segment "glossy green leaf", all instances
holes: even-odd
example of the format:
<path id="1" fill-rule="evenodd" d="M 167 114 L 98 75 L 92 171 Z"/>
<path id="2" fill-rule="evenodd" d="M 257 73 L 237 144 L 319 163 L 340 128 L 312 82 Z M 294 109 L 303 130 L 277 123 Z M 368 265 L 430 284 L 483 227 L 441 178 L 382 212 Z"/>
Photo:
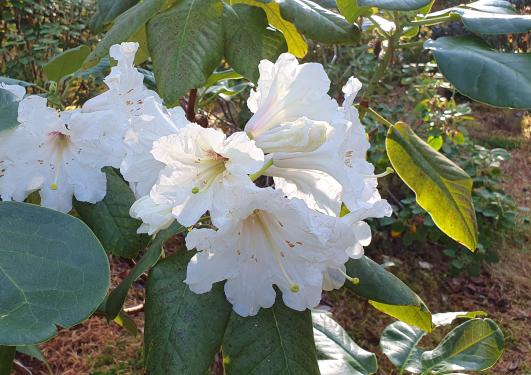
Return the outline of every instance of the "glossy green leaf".
<path id="1" fill-rule="evenodd" d="M 371 7 L 360 7 L 357 0 L 337 0 L 337 6 L 340 14 L 344 16 L 348 22 L 352 23 L 357 21 L 360 16 L 367 17 L 377 13 L 377 8 Z"/>
<path id="2" fill-rule="evenodd" d="M 313 333 L 311 313 L 308 309 L 302 312 L 293 310 L 285 306 L 278 295 L 276 303 L 270 309 L 261 309 L 256 316 L 247 317 L 243 318 L 233 313 L 227 327 L 223 342 L 223 350 L 226 375 L 238 375 L 242 374 L 257 375 L 301 374 L 310 375 L 319 375 L 319 371 Z"/>
<path id="3" fill-rule="evenodd" d="M 402 373 L 406 371 L 417 374 L 422 372 L 421 357 L 424 351 L 416 346 L 426 334 L 426 332 L 402 322 L 394 322 L 385 328 L 381 335 L 380 346 L 382 351 L 397 368 Z"/>
<path id="4" fill-rule="evenodd" d="M 118 16 L 125 11 L 135 5 L 140 1 L 138 0 L 97 0 L 96 7 L 96 11 L 92 17 L 89 25 L 94 33 L 98 33 L 102 31 L 105 26 L 111 22 Z"/>
<path id="5" fill-rule="evenodd" d="M 116 318 L 120 312 L 127 296 L 128 291 L 131 286 L 143 273 L 147 271 L 156 264 L 162 254 L 164 242 L 173 236 L 183 232 L 187 229 L 174 222 L 170 227 L 159 232 L 148 248 L 146 252 L 142 258 L 122 281 L 110 294 L 107 300 L 105 308 L 107 319 L 111 320 Z"/>
<path id="6" fill-rule="evenodd" d="M 18 117 L 18 106 L 19 102 L 17 97 L 12 93 L 5 89 L 0 89 L 0 132 L 9 129 L 16 127 L 19 123 L 17 119 Z"/>
<path id="7" fill-rule="evenodd" d="M 455 10 L 460 16 L 463 23 L 467 29 L 474 33 L 483 34 L 496 34 L 519 33 L 526 33 L 531 30 L 531 16 L 527 15 L 511 15 L 490 13 L 466 9 Z"/>
<path id="8" fill-rule="evenodd" d="M 11 373 L 12 364 L 15 357 L 16 351 L 16 347 L 12 346 L 0 346 L 0 375 L 10 375 Z"/>
<path id="9" fill-rule="evenodd" d="M 472 319 L 460 325 L 447 334 L 436 348 L 430 351 L 426 351 L 422 354 L 421 361 L 424 373 L 445 374 L 449 372 L 462 371 L 482 371 L 491 367 L 495 364 L 502 354 L 504 349 L 504 336 L 500 329 L 495 322 L 489 319 Z"/>
<path id="10" fill-rule="evenodd" d="M 133 218 L 129 214 L 130 207 L 134 203 L 135 198 L 127 183 L 122 179 L 118 173 L 111 168 L 105 168 L 107 180 L 107 193 L 104 199 L 96 204 L 92 204 L 84 202 L 74 201 L 74 207 L 82 219 L 94 232 L 108 253 L 127 258 L 133 258 L 137 256 L 139 251 L 145 247 L 149 240 L 149 236 L 141 234 L 137 234 L 137 230 L 142 222 Z"/>
<path id="11" fill-rule="evenodd" d="M 358 346 L 347 333 L 328 313 L 316 311 L 312 313 L 312 318 L 315 343 L 319 358 L 323 358 L 326 360 L 318 362 L 322 373 L 330 373 L 332 370 L 337 372 L 337 367 L 341 362 L 342 374 L 357 375 L 366 375 L 376 373 L 377 369 L 377 362 L 375 354 L 367 351 Z"/>
<path id="12" fill-rule="evenodd" d="M 223 3 L 218 0 L 184 0 L 177 3 L 166 11 L 159 14 L 148 23 L 148 41 L 153 63 L 155 76 L 160 93 L 168 103 L 174 103 L 189 90 L 203 86 L 211 74 L 220 62 L 223 55 Z"/>
<path id="13" fill-rule="evenodd" d="M 344 44 L 353 44 L 358 42 L 360 37 L 360 31 L 356 24 L 349 23 L 344 17 L 326 9 L 309 0 L 278 0 L 281 12 L 283 18 L 295 25 L 298 31 L 302 33 L 307 38 L 327 44 L 333 44 L 337 43 Z"/>
<path id="14" fill-rule="evenodd" d="M 74 217 L 45 208 L 25 203 L 0 202 L 0 284 L 0 345 L 31 345 L 48 340 L 57 333 L 56 325 L 68 328 L 86 319 L 98 306 L 106 295 L 110 280 L 108 259 L 101 245 L 95 236 L 84 223 Z"/>
<path id="15" fill-rule="evenodd" d="M 0 76 L 0 83 L 4 83 L 10 85 L 19 85 L 24 87 L 28 87 L 33 86 L 35 85 L 32 83 L 16 79 L 10 78 L 11 77 Z"/>
<path id="16" fill-rule="evenodd" d="M 358 3 L 360 6 L 375 7 L 388 10 L 392 10 L 407 11 L 419 9 L 429 5 L 432 0 L 358 0 Z"/>
<path id="17" fill-rule="evenodd" d="M 380 342 L 380 346 L 383 352 L 395 366 L 399 369 L 400 373 L 407 371 L 413 373 L 420 373 L 424 371 L 421 362 L 421 358 L 424 351 L 416 346 L 427 333 L 402 322 L 394 322 L 385 328 L 382 334 Z M 487 315 L 481 311 L 474 311 L 472 312 L 452 312 L 433 314 L 433 324 L 435 327 L 451 324 L 455 319 L 460 318 L 472 319 L 478 316 Z"/>
<path id="18" fill-rule="evenodd" d="M 263 59 L 275 61 L 280 54 L 287 51 L 287 45 L 282 32 L 268 28 L 268 23 L 266 15 L 262 9 L 244 4 L 237 4 L 232 7 L 225 4 L 223 21 L 224 27 L 224 34 L 225 56 L 229 63 L 235 71 L 240 73 L 253 82 L 257 82 L 259 74 L 258 69 L 259 62 Z"/>
<path id="19" fill-rule="evenodd" d="M 80 45 L 80 46 L 67 50 L 54 57 L 43 66 L 43 70 L 48 80 L 57 81 L 66 76 L 77 71 L 82 66 L 85 59 L 90 53 L 91 51 L 89 47 L 85 45 Z"/>
<path id="20" fill-rule="evenodd" d="M 507 14 L 516 14 L 517 12 L 516 8 L 510 1 L 500 0 L 480 0 L 471 3 L 465 4 L 466 7 L 481 11 L 494 13 Z"/>
<path id="21" fill-rule="evenodd" d="M 116 18 L 110 30 L 106 32 L 104 36 L 87 58 L 85 59 L 84 66 L 87 67 L 94 65 L 103 57 L 107 56 L 112 45 L 127 41 L 128 39 L 140 29 L 161 9 L 166 0 L 144 0 L 129 9 Z"/>
<path id="22" fill-rule="evenodd" d="M 231 305 L 226 301 L 222 284 L 215 284 L 210 292 L 202 294 L 196 294 L 190 291 L 187 284 L 183 282 L 191 252 L 180 252 L 161 261 L 151 270 L 147 284 L 145 312 L 145 337 L 144 341 L 146 368 L 149 375 L 186 375 L 205 374 L 214 359 L 214 355 L 220 348 L 223 336 L 231 311 Z"/>
<path id="23" fill-rule="evenodd" d="M 471 199 L 472 185 L 472 180 L 462 169 L 440 153 L 435 150 L 415 134 L 406 123 L 398 123 L 389 129 L 386 141 L 386 147 L 388 155 L 393 167 L 400 177 L 416 194 L 417 203 L 429 213 L 434 222 L 443 232 L 472 251 L 477 248 L 477 226 L 474 207 Z"/>
<path id="24" fill-rule="evenodd" d="M 425 48 L 430 49 L 443 75 L 463 94 L 475 100 L 496 106 L 526 109 L 531 109 L 531 53 L 501 53 L 493 50 L 479 38 L 471 36 L 463 37 L 443 37 L 436 40 L 430 40 L 425 43 Z"/>

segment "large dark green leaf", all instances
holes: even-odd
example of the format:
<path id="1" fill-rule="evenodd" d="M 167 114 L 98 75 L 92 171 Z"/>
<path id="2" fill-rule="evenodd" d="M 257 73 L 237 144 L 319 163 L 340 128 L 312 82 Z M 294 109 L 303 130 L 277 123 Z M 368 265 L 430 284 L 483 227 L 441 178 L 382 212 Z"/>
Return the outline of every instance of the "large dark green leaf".
<path id="1" fill-rule="evenodd" d="M 196 294 L 190 291 L 187 285 L 183 281 L 186 275 L 186 270 L 191 254 L 182 252 L 171 256 L 161 261 L 151 270 L 147 284 L 145 312 L 145 337 L 144 342 L 147 373 L 151 375 L 188 375 L 205 374 L 221 344 L 224 332 L 230 315 L 231 307 L 225 298 L 222 284 L 214 285 L 212 291 L 204 294 Z"/>
<path id="2" fill-rule="evenodd" d="M 531 109 L 531 53 L 501 53 L 493 50 L 479 38 L 471 36 L 464 37 L 445 37 L 427 41 L 424 47 L 431 50 L 442 73 L 461 93 L 475 100 L 496 106 L 526 109 Z"/>
<path id="3" fill-rule="evenodd" d="M 282 16 L 286 20 L 292 22 L 303 35 L 311 39 L 324 43 L 332 44 L 336 43 L 345 44 L 353 44 L 358 42 L 360 37 L 360 31 L 356 24 L 349 23 L 344 17 L 326 9 L 309 0 L 278 0 Z"/>
<path id="4" fill-rule="evenodd" d="M 225 42 L 225 56 L 228 61 L 235 71 L 240 73 L 251 81 L 256 82 L 258 78 L 258 64 L 263 58 L 274 62 L 281 53 L 287 51 L 287 47 L 286 42 L 282 33 L 278 31 L 268 28 L 268 23 L 266 15 L 262 9 L 244 4 L 237 4 L 232 7 L 225 5 L 224 18 L 223 17 Z"/>
<path id="5" fill-rule="evenodd" d="M 431 351 L 426 351 L 422 354 L 421 361 L 424 372 L 429 373 L 440 374 L 458 371 L 483 371 L 493 366 L 503 353 L 504 345 L 504 336 L 500 329 L 495 322 L 489 319 L 472 319 L 460 325 L 447 334 L 437 347 Z"/>
<path id="6" fill-rule="evenodd" d="M 316 311 L 312 313 L 312 319 L 314 330 L 314 337 L 317 350 L 320 359 L 319 364 L 322 373 L 330 373 L 332 369 L 337 369 L 337 366 L 341 366 L 343 375 L 366 375 L 375 373 L 377 370 L 377 362 L 375 354 L 367 351 L 357 345 L 343 328 L 325 312 Z"/>
<path id="7" fill-rule="evenodd" d="M 119 15 L 139 2 L 139 0 L 98 0 L 96 10 L 90 21 L 90 27 L 95 34 L 101 32 L 106 25 L 111 22 Z"/>
<path id="8" fill-rule="evenodd" d="M 507 14 L 516 14 L 517 12 L 515 7 L 510 1 L 500 0 L 479 0 L 465 5 L 466 7 L 474 9 L 481 11 L 494 13 Z"/>
<path id="9" fill-rule="evenodd" d="M 10 375 L 12 366 L 12 363 L 14 359 L 16 351 L 16 347 L 12 346 L 0 346 L 0 375 Z"/>
<path id="10" fill-rule="evenodd" d="M 92 204 L 84 202 L 75 201 L 74 206 L 76 210 L 85 223 L 93 230 L 108 253 L 127 258 L 133 258 L 138 255 L 138 252 L 143 249 L 149 240 L 147 235 L 136 234 L 136 232 L 141 223 L 140 221 L 132 218 L 129 214 L 130 207 L 134 203 L 135 199 L 134 195 L 124 180 L 111 168 L 105 168 L 107 179 L 107 193 L 104 199 L 96 204 Z"/>
<path id="11" fill-rule="evenodd" d="M 5 89 L 0 89 L 0 132 L 4 130 L 10 129 L 18 126 L 18 98 L 14 94 L 9 91 Z"/>
<path id="12" fill-rule="evenodd" d="M 525 15 L 498 14 L 458 8 L 454 12 L 460 15 L 462 21 L 466 28 L 472 32 L 480 34 L 496 34 L 519 33 L 526 33 L 531 30 L 531 16 Z"/>
<path id="13" fill-rule="evenodd" d="M 472 180 L 462 169 L 417 136 L 406 123 L 398 123 L 389 129 L 386 141 L 386 147 L 389 158 L 394 168 L 403 181 L 415 192 L 418 204 L 428 212 L 437 226 L 446 234 L 472 251 L 476 250 L 477 242 L 477 226 L 474 207 L 471 199 L 472 185 Z M 466 70 L 465 66 L 460 68 Z"/>
<path id="14" fill-rule="evenodd" d="M 140 2 L 117 17 L 112 26 L 95 48 L 86 59 L 84 63 L 85 67 L 91 66 L 97 63 L 99 59 L 109 54 L 109 49 L 112 45 L 127 41 L 127 40 L 147 23 L 162 7 L 166 0 L 145 0 Z"/>
<path id="15" fill-rule="evenodd" d="M 423 7 L 429 4 L 433 0 L 358 0 L 358 4 L 361 6 L 370 7 L 375 7 L 383 9 L 391 10 L 395 10 L 406 11 L 415 10 Z"/>
<path id="16" fill-rule="evenodd" d="M 359 259 L 351 259 L 346 265 L 348 274 L 359 279 L 359 284 L 346 283 L 345 286 L 353 291 L 357 294 L 368 299 L 372 306 L 385 313 L 409 324 L 414 325 L 426 331 L 431 331 L 431 313 L 421 299 L 405 284 L 401 280 L 367 257 L 365 256 Z"/>
<path id="17" fill-rule="evenodd" d="M 174 235 L 184 232 L 186 228 L 174 222 L 170 227 L 158 233 L 156 237 L 151 244 L 143 257 L 122 281 L 110 294 L 105 305 L 105 312 L 108 319 L 111 320 L 116 318 L 120 312 L 127 296 L 128 291 L 134 281 L 138 279 L 143 273 L 147 271 L 156 264 L 163 252 L 163 248 L 164 242 Z"/>
<path id="18" fill-rule="evenodd" d="M 29 345 L 45 341 L 57 334 L 56 325 L 68 328 L 86 319 L 98 306 L 105 297 L 109 284 L 109 264 L 105 252 L 97 239 L 85 224 L 74 217 L 41 207 L 22 203 L 0 202 L 0 286 L 0 345 Z"/>
<path id="19" fill-rule="evenodd" d="M 153 60 L 155 77 L 161 94 L 167 102 L 174 103 L 189 90 L 204 85 L 211 74 L 218 65 L 223 55 L 223 3 L 218 0 L 181 0 L 169 9 L 153 18 L 148 24 L 148 39 L 150 52 Z"/>
<path id="20" fill-rule="evenodd" d="M 227 375 L 296 375 L 300 374 L 309 375 L 318 375 L 319 371 L 313 334 L 311 315 L 309 309 L 302 312 L 293 310 L 285 306 L 278 296 L 276 303 L 270 309 L 261 309 L 256 316 L 242 318 L 233 312 L 223 340 L 223 350 L 225 367 Z"/>
<path id="21" fill-rule="evenodd" d="M 66 76 L 77 71 L 82 65 L 85 59 L 90 53 L 91 51 L 89 47 L 85 45 L 80 45 L 80 46 L 67 50 L 54 57 L 43 66 L 43 70 L 48 80 L 57 81 Z"/>

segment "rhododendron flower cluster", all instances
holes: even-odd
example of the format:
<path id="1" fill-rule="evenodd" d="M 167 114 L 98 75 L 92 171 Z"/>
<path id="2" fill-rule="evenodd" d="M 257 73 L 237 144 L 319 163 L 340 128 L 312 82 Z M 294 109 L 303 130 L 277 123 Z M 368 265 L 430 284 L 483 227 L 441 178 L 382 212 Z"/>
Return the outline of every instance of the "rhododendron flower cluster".
<path id="1" fill-rule="evenodd" d="M 19 87 L 1 86 L 20 98 L 18 126 L 15 130 L 0 134 L 0 195 L 3 200 L 23 200 L 32 192 L 39 191 L 42 205 L 65 212 L 72 208 L 72 196 L 81 201 L 96 203 L 106 195 L 106 180 L 102 168 L 108 166 L 118 168 L 137 198 L 130 211 L 130 215 L 143 221 L 138 231 L 152 235 L 176 222 L 190 228 L 186 238 L 187 249 L 197 251 L 189 263 L 185 282 L 194 293 L 204 293 L 211 290 L 213 283 L 224 282 L 226 296 L 238 314 L 248 316 L 273 305 L 278 287 L 286 305 L 297 310 L 316 307 L 323 291 L 341 287 L 347 278 L 345 264 L 349 258 L 360 258 L 371 239 L 371 231 L 365 219 L 391 215 L 391 206 L 378 194 L 375 169 L 365 158 L 370 144 L 353 103 L 362 84 L 352 77 L 343 88 L 344 99 L 342 108 L 328 94 L 330 82 L 322 66 L 314 63 L 300 64 L 292 54 L 282 54 L 276 62 L 262 61 L 259 66 L 260 78 L 247 103 L 253 115 L 242 130 L 228 136 L 218 129 L 206 128 L 187 121 L 181 108 L 168 109 L 156 93 L 144 87 L 142 74 L 135 69 L 133 63 L 138 43 L 123 43 L 111 47 L 110 54 L 118 63 L 105 80 L 108 90 L 88 101 L 79 109 L 60 112 L 47 106 L 46 99 L 33 95 L 24 97 L 24 91 Z"/>

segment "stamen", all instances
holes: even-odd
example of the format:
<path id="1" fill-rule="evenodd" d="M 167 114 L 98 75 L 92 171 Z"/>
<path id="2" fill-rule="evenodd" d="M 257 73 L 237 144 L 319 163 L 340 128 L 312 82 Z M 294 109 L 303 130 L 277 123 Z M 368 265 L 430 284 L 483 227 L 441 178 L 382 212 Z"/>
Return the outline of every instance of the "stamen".
<path id="1" fill-rule="evenodd" d="M 337 271 L 338 271 L 350 282 L 355 285 L 359 284 L 360 281 L 359 278 L 355 278 L 351 277 L 345 273 L 342 269 L 338 268 L 337 267 Z"/>
<path id="2" fill-rule="evenodd" d="M 296 293 L 300 291 L 300 285 L 294 282 L 289 275 L 286 270 L 281 259 L 282 257 L 280 249 L 277 247 L 276 243 L 273 239 L 273 237 L 267 225 L 262 218 L 259 210 L 255 210 L 255 216 L 258 222 L 262 228 L 269 244 L 273 252 L 275 260 L 278 265 L 280 269 L 282 274 L 288 283 L 289 283 L 291 292 Z"/>
<path id="3" fill-rule="evenodd" d="M 364 175 L 365 177 L 370 178 L 381 178 L 394 173 L 395 172 L 393 168 L 389 167 L 387 167 L 385 171 L 379 174 L 373 175 Z"/>

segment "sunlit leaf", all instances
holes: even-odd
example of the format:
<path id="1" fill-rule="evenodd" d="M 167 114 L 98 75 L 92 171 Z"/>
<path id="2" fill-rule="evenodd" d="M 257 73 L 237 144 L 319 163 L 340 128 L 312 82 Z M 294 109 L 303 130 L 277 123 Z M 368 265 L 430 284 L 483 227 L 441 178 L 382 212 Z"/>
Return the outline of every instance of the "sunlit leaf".
<path id="1" fill-rule="evenodd" d="M 80 45 L 80 46 L 67 50 L 52 58 L 43 66 L 43 70 L 48 80 L 57 81 L 66 76 L 77 71 L 82 65 L 85 58 L 89 55 L 91 51 L 89 47 L 85 45 Z"/>

